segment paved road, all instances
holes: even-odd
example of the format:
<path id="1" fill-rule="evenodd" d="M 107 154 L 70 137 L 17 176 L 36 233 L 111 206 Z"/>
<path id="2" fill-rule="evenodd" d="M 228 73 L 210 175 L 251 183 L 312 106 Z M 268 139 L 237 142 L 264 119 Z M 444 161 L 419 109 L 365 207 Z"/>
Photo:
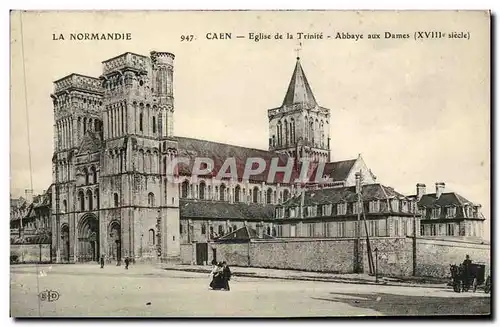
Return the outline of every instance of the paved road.
<path id="1" fill-rule="evenodd" d="M 296 281 L 237 277 L 232 280 L 230 292 L 208 290 L 209 277 L 204 274 L 176 271 L 166 271 L 146 266 L 135 265 L 126 271 L 123 267 L 109 266 L 101 269 L 96 265 L 55 265 L 51 266 L 11 266 L 11 317 L 38 316 L 114 316 L 183 317 L 191 316 L 204 317 L 218 316 L 277 317 L 395 315 L 474 314 L 488 314 L 490 310 L 490 296 L 483 293 L 455 293 L 451 290 L 413 287 L 361 285 L 305 281 Z M 61 297 L 55 302 L 38 301 L 38 291 L 57 290 Z"/>

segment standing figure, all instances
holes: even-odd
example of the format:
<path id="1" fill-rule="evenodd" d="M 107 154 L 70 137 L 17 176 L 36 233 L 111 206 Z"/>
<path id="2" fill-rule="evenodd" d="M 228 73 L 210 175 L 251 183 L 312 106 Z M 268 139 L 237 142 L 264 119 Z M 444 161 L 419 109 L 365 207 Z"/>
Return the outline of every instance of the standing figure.
<path id="1" fill-rule="evenodd" d="M 221 264 L 223 265 L 223 269 L 222 271 L 224 290 L 226 291 L 230 291 L 229 283 L 231 276 L 231 271 L 229 267 L 225 261 Z"/>
<path id="2" fill-rule="evenodd" d="M 210 284 L 210 289 L 214 290 L 218 290 L 223 288 L 222 273 L 223 269 L 222 267 L 222 263 L 219 263 L 215 265 L 210 274 L 212 276 L 212 280 Z"/>
<path id="3" fill-rule="evenodd" d="M 105 260 L 104 255 L 103 253 L 100 258 L 100 265 L 101 265 L 100 267 L 101 269 L 104 268 L 104 264 Z"/>
<path id="4" fill-rule="evenodd" d="M 125 269 L 129 270 L 128 269 L 128 268 L 130 261 L 129 257 L 127 256 L 124 261 L 125 261 Z"/>

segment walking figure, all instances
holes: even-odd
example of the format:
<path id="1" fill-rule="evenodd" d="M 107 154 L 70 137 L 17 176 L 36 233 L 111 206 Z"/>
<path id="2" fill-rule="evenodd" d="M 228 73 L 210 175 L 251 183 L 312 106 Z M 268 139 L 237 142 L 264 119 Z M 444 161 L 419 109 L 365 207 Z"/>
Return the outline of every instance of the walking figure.
<path id="1" fill-rule="evenodd" d="M 125 261 L 125 269 L 129 270 L 128 269 L 128 268 L 130 260 L 127 256 L 124 261 Z"/>
<path id="2" fill-rule="evenodd" d="M 101 269 L 104 268 L 104 259 L 105 261 L 104 256 L 104 254 L 102 254 L 100 258 L 100 265 L 101 265 L 100 267 Z"/>
<path id="3" fill-rule="evenodd" d="M 230 282 L 231 276 L 231 271 L 229 267 L 225 261 L 223 261 L 222 264 L 223 268 L 222 273 L 223 282 L 224 290 L 226 291 L 230 291 L 229 280 Z"/>

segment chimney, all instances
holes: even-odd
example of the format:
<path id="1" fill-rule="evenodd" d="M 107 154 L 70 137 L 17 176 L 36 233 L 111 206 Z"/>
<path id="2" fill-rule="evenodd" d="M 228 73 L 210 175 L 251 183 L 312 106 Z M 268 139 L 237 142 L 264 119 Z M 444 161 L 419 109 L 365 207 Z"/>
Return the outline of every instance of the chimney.
<path id="1" fill-rule="evenodd" d="M 436 189 L 436 198 L 439 198 L 442 194 L 443 192 L 445 187 L 445 183 L 443 182 L 437 182 L 435 183 Z"/>
<path id="2" fill-rule="evenodd" d="M 421 199 L 424 194 L 425 196 L 426 190 L 426 185 L 422 183 L 417 183 L 416 186 L 417 194 L 416 192 L 417 198 L 417 200 L 419 200 Z"/>
<path id="3" fill-rule="evenodd" d="M 359 172 L 358 171 L 355 175 L 356 184 L 354 185 L 356 186 L 355 188 L 356 194 L 360 194 L 361 192 L 361 173 Z"/>

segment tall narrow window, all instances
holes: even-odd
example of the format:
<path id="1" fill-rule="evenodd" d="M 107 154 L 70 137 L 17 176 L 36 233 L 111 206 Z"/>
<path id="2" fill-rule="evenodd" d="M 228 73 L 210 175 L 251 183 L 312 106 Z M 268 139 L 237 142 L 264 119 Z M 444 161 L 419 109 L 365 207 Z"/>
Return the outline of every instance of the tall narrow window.
<path id="1" fill-rule="evenodd" d="M 93 195 L 91 190 L 88 190 L 87 193 L 88 209 L 89 211 L 93 210 Z"/>
<path id="2" fill-rule="evenodd" d="M 117 193 L 114 193 L 114 207 L 118 207 L 119 203 L 119 198 Z"/>
<path id="3" fill-rule="evenodd" d="M 181 196 L 182 198 L 186 198 L 188 197 L 188 193 L 189 183 L 188 181 L 184 181 L 181 185 Z"/>
<path id="4" fill-rule="evenodd" d="M 80 211 L 85 211 L 85 207 L 84 192 L 82 191 L 80 191 L 78 195 L 80 208 Z"/>
<path id="5" fill-rule="evenodd" d="M 221 201 L 225 201 L 225 194 L 226 186 L 223 184 L 222 184 L 219 189 L 220 194 L 219 196 L 219 200 Z"/>
<path id="6" fill-rule="evenodd" d="M 143 130 L 143 113 L 140 113 L 139 118 L 139 128 L 142 133 Z"/>
<path id="7" fill-rule="evenodd" d="M 272 202 L 272 190 L 269 188 L 266 193 L 266 202 L 267 204 L 271 204 Z"/>
<path id="8" fill-rule="evenodd" d="M 204 181 L 200 182 L 199 189 L 199 199 L 204 200 L 205 198 L 206 185 Z"/>
<path id="9" fill-rule="evenodd" d="M 257 203 L 259 202 L 258 199 L 258 188 L 256 187 L 255 186 L 252 193 L 253 195 L 253 203 Z"/>
<path id="10" fill-rule="evenodd" d="M 149 229 L 149 241 L 150 245 L 155 245 L 155 234 L 154 229 Z"/>
<path id="11" fill-rule="evenodd" d="M 153 193 L 151 191 L 148 195 L 148 205 L 150 206 L 154 206 L 155 204 L 155 198 Z"/>
<path id="12" fill-rule="evenodd" d="M 235 188 L 234 195 L 234 202 L 240 202 L 240 187 L 238 184 Z"/>
<path id="13" fill-rule="evenodd" d="M 156 133 L 156 117 L 152 117 L 152 122 L 153 126 L 152 127 L 153 133 Z"/>

